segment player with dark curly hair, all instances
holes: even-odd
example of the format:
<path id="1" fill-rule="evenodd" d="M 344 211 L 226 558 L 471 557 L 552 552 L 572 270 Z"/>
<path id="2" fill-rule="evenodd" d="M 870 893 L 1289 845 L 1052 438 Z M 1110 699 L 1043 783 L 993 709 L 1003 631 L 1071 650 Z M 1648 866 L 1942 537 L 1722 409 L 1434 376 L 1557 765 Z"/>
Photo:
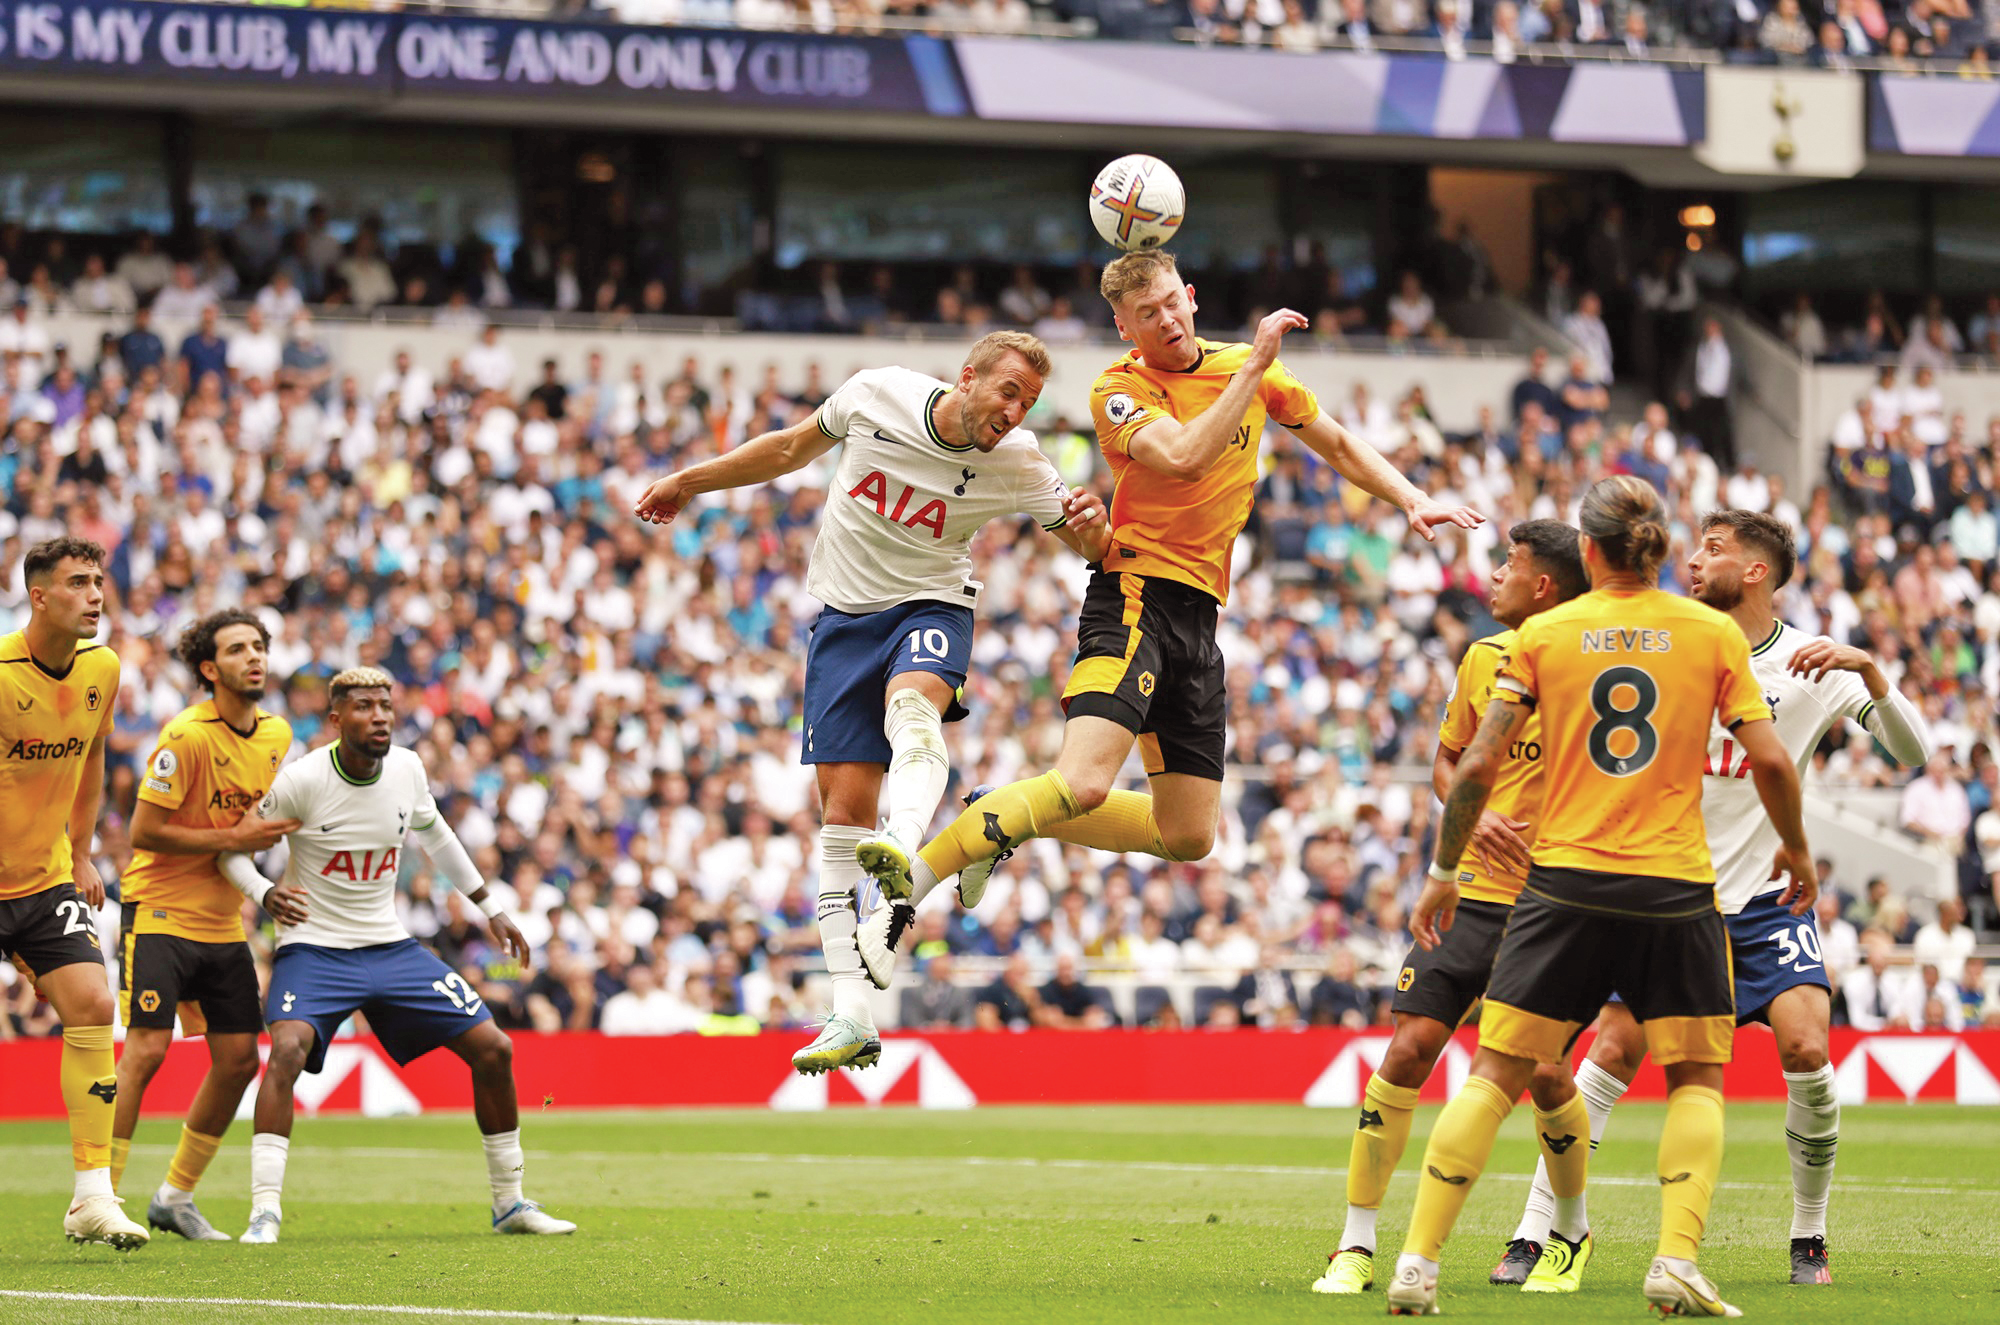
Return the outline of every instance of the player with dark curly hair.
<path id="1" fill-rule="evenodd" d="M 149 1225 L 195 1240 L 227 1240 L 198 1211 L 191 1196 L 259 1066 L 257 1038 L 263 1027 L 258 979 L 244 929 L 241 896 L 216 867 L 219 852 L 268 850 L 296 821 L 243 820 L 266 793 L 293 741 L 289 723 L 257 706 L 266 689 L 269 631 L 254 613 L 235 607 L 205 616 L 182 633 L 177 655 L 210 696 L 170 720 L 146 766 L 131 827 L 135 858 L 122 883 L 120 1011 L 129 1030 L 118 1070 L 119 1094 L 112 1146 L 112 1184 L 122 1176 L 147 1085 L 166 1057 L 177 1012 L 187 1036 L 207 1036 L 211 1066 L 193 1102 L 165 1179 L 147 1207 Z M 273 890 L 264 905 L 277 918 L 292 922 L 306 917 L 298 889 Z"/>

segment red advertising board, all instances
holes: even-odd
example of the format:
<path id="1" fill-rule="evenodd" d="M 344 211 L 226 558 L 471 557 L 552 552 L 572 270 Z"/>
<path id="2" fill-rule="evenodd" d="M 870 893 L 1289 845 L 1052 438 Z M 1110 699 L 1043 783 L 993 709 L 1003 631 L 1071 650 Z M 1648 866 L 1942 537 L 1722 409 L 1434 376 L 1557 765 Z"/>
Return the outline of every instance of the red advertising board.
<path id="1" fill-rule="evenodd" d="M 1351 1107 L 1388 1042 L 1386 1035 L 1326 1029 L 1296 1033 L 1100 1031 L 889 1035 L 881 1064 L 866 1071 L 803 1079 L 792 1072 L 788 1056 L 802 1041 L 797 1036 L 616 1038 L 592 1034 L 516 1035 L 515 1071 L 523 1099 L 562 1108 L 745 1106 L 798 1110 L 879 1103 L 962 1109 L 980 1104 L 1294 1102 L 1323 1107 Z M 1874 1034 L 1835 1030 L 1832 1047 L 1842 1103 L 1926 1101 L 2000 1105 L 2000 1031 L 1958 1035 Z M 439 1050 L 399 1070 L 370 1038 L 336 1040 L 321 1074 L 302 1078 L 296 1095 L 302 1112 L 392 1116 L 471 1107 L 469 1076 L 456 1057 Z M 0 1119 L 64 1117 L 57 1086 L 58 1040 L 0 1043 Z M 1780 1100 L 1785 1095 L 1773 1038 L 1754 1027 L 1740 1034 L 1725 1088 L 1733 1100 Z M 206 1068 L 206 1049 L 199 1041 L 178 1041 L 147 1093 L 147 1112 L 169 1115 L 186 1109 Z M 1463 1081 L 1476 1041 L 1468 1031 L 1452 1041 L 1423 1098 L 1441 1102 Z M 1649 1063 L 1633 1086 L 1632 1098 L 1662 1098 L 1663 1076 Z"/>

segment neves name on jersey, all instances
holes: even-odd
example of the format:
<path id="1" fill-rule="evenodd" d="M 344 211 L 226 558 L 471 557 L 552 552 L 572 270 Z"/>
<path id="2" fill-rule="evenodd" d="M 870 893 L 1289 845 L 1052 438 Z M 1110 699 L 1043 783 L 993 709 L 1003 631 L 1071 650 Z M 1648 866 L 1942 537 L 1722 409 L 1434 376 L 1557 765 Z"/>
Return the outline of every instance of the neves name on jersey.
<path id="1" fill-rule="evenodd" d="M 1028 430 L 1014 429 L 989 451 L 946 443 L 932 424 L 932 408 L 951 387 L 927 375 L 893 367 L 856 373 L 819 407 L 817 423 L 824 434 L 843 443 L 808 573 L 808 593 L 841 612 L 857 616 L 928 599 L 973 607 L 981 586 L 971 575 L 970 540 L 987 521 L 1025 513 L 1049 530 L 1063 524 L 1066 487 Z"/>
<path id="2" fill-rule="evenodd" d="M 300 818 L 302 826 L 289 836 L 285 883 L 302 886 L 308 894 L 309 921 L 279 930 L 279 946 L 297 943 L 349 949 L 402 941 L 410 937 L 395 914 L 396 881 L 408 832 L 430 827 L 438 813 L 421 759 L 412 751 L 392 746 L 373 780 L 355 782 L 334 758 L 337 742 L 302 757 L 279 773 L 259 812 L 265 818 Z"/>

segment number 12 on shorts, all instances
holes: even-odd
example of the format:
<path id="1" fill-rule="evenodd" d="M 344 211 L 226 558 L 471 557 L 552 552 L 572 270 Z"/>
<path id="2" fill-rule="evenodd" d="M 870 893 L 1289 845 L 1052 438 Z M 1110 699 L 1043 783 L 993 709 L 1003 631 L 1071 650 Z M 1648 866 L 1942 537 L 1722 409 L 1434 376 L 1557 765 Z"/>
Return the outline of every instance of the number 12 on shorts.
<path id="1" fill-rule="evenodd" d="M 454 972 L 432 983 L 432 987 L 452 1002 L 455 1007 L 468 1015 L 476 1015 L 484 1002 L 460 975 Z"/>

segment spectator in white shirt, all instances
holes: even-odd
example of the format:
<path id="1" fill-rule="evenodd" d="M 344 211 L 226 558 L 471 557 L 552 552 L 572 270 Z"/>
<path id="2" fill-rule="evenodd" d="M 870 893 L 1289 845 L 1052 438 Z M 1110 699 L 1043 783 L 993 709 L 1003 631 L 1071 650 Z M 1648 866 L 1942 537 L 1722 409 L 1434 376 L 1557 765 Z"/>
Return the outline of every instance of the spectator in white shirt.
<path id="1" fill-rule="evenodd" d="M 397 293 L 395 280 L 390 268 L 381 255 L 376 237 L 372 231 L 365 229 L 355 236 L 352 253 L 336 263 L 336 271 L 347 292 L 349 303 L 363 312 L 394 301 Z"/>
<path id="2" fill-rule="evenodd" d="M 256 295 L 255 306 L 272 326 L 285 326 L 304 308 L 304 298 L 293 282 L 288 271 L 281 267 L 273 273 L 269 283 Z"/>
<path id="3" fill-rule="evenodd" d="M 123 278 L 108 272 L 102 256 L 93 253 L 86 259 L 83 273 L 72 286 L 71 299 L 78 310 L 86 313 L 128 315 L 136 308 L 137 298 L 132 288 Z"/>
<path id="4" fill-rule="evenodd" d="M 19 369 L 19 387 L 30 392 L 38 389 L 51 363 L 52 346 L 48 333 L 38 318 L 33 317 L 30 303 L 25 298 L 16 301 L 10 316 L 0 320 L 0 362 L 17 364 Z"/>
<path id="5" fill-rule="evenodd" d="M 499 327 L 488 325 L 482 329 L 479 341 L 463 355 L 463 366 L 468 376 L 481 389 L 511 394 L 516 368 L 514 357 L 509 349 L 499 343 Z"/>
<path id="6" fill-rule="evenodd" d="M 1956 855 L 1961 848 L 1970 823 L 1970 805 L 1966 792 L 1952 775 L 1953 750 L 1942 745 L 1927 765 L 1924 774 L 1908 784 L 1901 802 L 1899 820 L 1903 828 L 1922 839 L 1933 842 Z"/>
<path id="7" fill-rule="evenodd" d="M 1088 338 L 1088 328 L 1082 319 L 1076 316 L 1068 296 L 1056 296 L 1050 303 L 1047 314 L 1037 319 L 1033 326 L 1033 333 L 1047 344 L 1080 344 Z"/>
<path id="8" fill-rule="evenodd" d="M 1865 964 L 1850 972 L 1841 986 L 1850 1026 L 1865 1032 L 1908 1028 L 1909 1024 L 1903 1005 L 1901 983 L 1889 967 L 1894 945 L 1887 934 L 1871 929 L 1861 937 Z"/>
<path id="9" fill-rule="evenodd" d="M 1920 962 L 1914 978 L 1906 978 L 1902 983 L 1900 1004 L 1901 1020 L 1912 1029 L 1957 1033 L 1964 1029 L 1963 1001 L 1956 983 L 1944 978 L 1937 965 Z"/>
<path id="10" fill-rule="evenodd" d="M 1029 327 L 1050 310 L 1052 301 L 1048 293 L 1037 284 L 1032 268 L 1026 264 L 1017 264 L 1014 269 L 1011 282 L 1001 293 L 998 300 L 999 309 L 1004 318 L 1016 326 Z"/>
<path id="11" fill-rule="evenodd" d="M 1822 358 L 1828 353 L 1829 343 L 1824 325 L 1814 308 L 1809 294 L 1801 292 L 1797 295 L 1794 307 L 1781 317 L 1781 329 L 1785 339 L 1804 359 L 1815 360 Z"/>
<path id="12" fill-rule="evenodd" d="M 181 262 L 173 264 L 168 282 L 154 299 L 153 308 L 156 319 L 170 323 L 193 322 L 198 320 L 203 310 L 216 303 L 216 292 L 197 281 L 192 264 Z"/>
<path id="13" fill-rule="evenodd" d="M 1860 941 L 1854 926 L 1842 917 L 1838 891 L 1823 886 L 1816 908 L 1824 964 L 1830 983 L 1837 989 L 1841 988 L 1848 974 L 1860 965 Z"/>
<path id="14" fill-rule="evenodd" d="M 122 256 L 116 266 L 116 274 L 123 279 L 139 300 L 144 301 L 166 286 L 172 275 L 174 264 L 166 255 L 160 252 L 154 235 L 148 231 L 142 231 L 136 236 L 135 247 Z"/>
<path id="15" fill-rule="evenodd" d="M 598 1029 L 605 1035 L 663 1035 L 693 1031 L 701 1019 L 695 1010 L 660 987 L 656 974 L 649 965 L 633 964 L 625 973 L 626 989 L 605 1001 Z"/>
<path id="16" fill-rule="evenodd" d="M 1592 381 L 1607 385 L 1614 381 L 1612 345 L 1608 330 L 1602 319 L 1602 302 L 1596 291 L 1584 291 L 1579 297 L 1576 310 L 1563 320 L 1562 332 L 1582 350 L 1588 360 Z"/>
<path id="17" fill-rule="evenodd" d="M 1977 945 L 1976 935 L 1967 924 L 1964 905 L 1958 897 L 1946 897 L 1939 905 L 1937 919 L 1919 929 L 1913 939 L 1914 956 L 1918 963 L 1935 966 L 1944 979 L 1956 984 L 1963 978 L 1965 962 Z"/>
<path id="18" fill-rule="evenodd" d="M 1771 496 L 1769 481 L 1759 474 L 1755 465 L 1745 462 L 1728 480 L 1725 486 L 1725 499 L 1729 507 L 1762 512 L 1770 510 Z"/>
<path id="19" fill-rule="evenodd" d="M 273 381 L 282 362 L 283 348 L 279 335 L 268 329 L 265 314 L 260 306 L 253 305 L 245 312 L 245 331 L 229 339 L 225 362 L 234 381 L 242 383 L 253 376 Z"/>
<path id="20" fill-rule="evenodd" d="M 1389 334 L 1391 338 L 1418 338 L 1439 335 L 1443 329 L 1437 325 L 1435 303 L 1423 287 L 1416 273 L 1412 271 L 1405 271 L 1400 275 L 1398 292 L 1387 301 L 1386 311 L 1389 319 Z"/>
<path id="21" fill-rule="evenodd" d="M 429 369 L 414 364 L 408 349 L 398 349 L 393 368 L 384 372 L 375 383 L 373 397 L 376 402 L 385 404 L 392 393 L 396 396 L 397 416 L 406 424 L 417 424 L 435 401 L 433 377 Z"/>

